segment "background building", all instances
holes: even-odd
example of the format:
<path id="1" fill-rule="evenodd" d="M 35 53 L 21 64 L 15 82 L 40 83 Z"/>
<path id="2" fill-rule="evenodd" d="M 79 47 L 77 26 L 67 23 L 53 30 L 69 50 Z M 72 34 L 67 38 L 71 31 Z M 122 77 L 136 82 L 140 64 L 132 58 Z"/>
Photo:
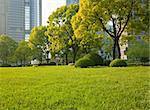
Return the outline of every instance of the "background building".
<path id="1" fill-rule="evenodd" d="M 13 38 L 15 41 L 19 41 L 24 39 L 28 39 L 30 33 L 32 28 L 36 26 L 42 25 L 41 24 L 41 13 L 42 7 L 41 0 L 0 0 L 0 34 L 6 34 Z"/>
<path id="2" fill-rule="evenodd" d="M 79 0 L 66 0 L 66 5 L 75 4 L 79 3 Z"/>

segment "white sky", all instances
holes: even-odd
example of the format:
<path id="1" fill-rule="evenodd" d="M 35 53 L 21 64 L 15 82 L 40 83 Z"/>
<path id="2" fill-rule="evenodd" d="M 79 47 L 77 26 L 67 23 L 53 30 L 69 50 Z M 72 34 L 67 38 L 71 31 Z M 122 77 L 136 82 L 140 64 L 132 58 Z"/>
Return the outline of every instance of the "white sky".
<path id="1" fill-rule="evenodd" d="M 67 4 L 66 3 L 65 1 L 67 0 L 42 0 L 42 25 L 46 25 L 48 20 L 49 15 L 59 7 Z"/>

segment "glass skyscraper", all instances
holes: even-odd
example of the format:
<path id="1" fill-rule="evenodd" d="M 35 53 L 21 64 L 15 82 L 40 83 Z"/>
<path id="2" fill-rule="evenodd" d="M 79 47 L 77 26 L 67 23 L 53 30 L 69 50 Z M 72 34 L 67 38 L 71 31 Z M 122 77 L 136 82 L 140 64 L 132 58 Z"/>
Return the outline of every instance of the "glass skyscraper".
<path id="1" fill-rule="evenodd" d="M 41 7 L 42 5 L 41 0 L 0 0 L 0 34 L 6 34 L 13 38 L 15 41 L 19 41 L 24 39 L 28 39 L 30 33 L 32 28 L 36 26 L 37 26 L 41 25 L 41 21 L 42 21 L 41 17 L 42 7 Z"/>
<path id="2" fill-rule="evenodd" d="M 75 4 L 79 3 L 79 0 L 66 0 L 66 5 Z"/>

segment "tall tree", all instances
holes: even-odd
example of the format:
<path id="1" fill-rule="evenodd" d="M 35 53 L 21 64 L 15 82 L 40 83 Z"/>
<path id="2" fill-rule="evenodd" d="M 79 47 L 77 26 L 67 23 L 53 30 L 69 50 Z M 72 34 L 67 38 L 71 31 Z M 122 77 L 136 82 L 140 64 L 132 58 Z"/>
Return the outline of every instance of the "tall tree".
<path id="1" fill-rule="evenodd" d="M 49 57 L 47 57 L 48 53 L 48 48 L 49 44 L 50 44 L 48 40 L 48 36 L 45 35 L 46 30 L 47 32 L 47 27 L 45 26 L 41 26 L 33 28 L 30 34 L 29 41 L 29 45 L 31 48 L 33 52 L 33 58 L 34 58 L 38 59 L 42 64 L 42 59 L 45 59 Z"/>
<path id="2" fill-rule="evenodd" d="M 83 19 L 87 19 L 88 23 L 89 21 L 91 25 L 97 25 L 98 28 L 99 26 L 99 30 L 97 31 L 103 31 L 107 33 L 112 39 L 114 43 L 113 46 L 113 59 L 117 58 L 116 57 L 116 51 L 118 55 L 118 58 L 121 58 L 121 53 L 120 48 L 119 41 L 121 37 L 124 32 L 128 32 L 126 30 L 129 25 L 130 19 L 131 21 L 132 14 L 134 10 L 134 6 L 135 7 L 140 4 L 138 4 L 137 0 L 81 0 L 80 3 L 80 7 L 79 14 L 82 18 Z"/>
<path id="3" fill-rule="evenodd" d="M 81 50 L 83 50 L 87 53 L 88 53 L 94 49 L 98 49 L 98 50 L 102 47 L 102 43 L 103 37 L 104 34 L 99 34 L 98 35 L 97 30 L 95 25 L 88 26 L 91 24 L 85 19 L 82 19 L 82 18 L 78 12 L 76 15 L 72 17 L 71 23 L 74 31 L 75 37 L 79 42 L 80 40 L 79 45 L 81 48 Z"/>
<path id="4" fill-rule="evenodd" d="M 63 51 L 63 52 L 66 56 L 66 64 L 68 63 L 67 58 L 68 53 L 71 49 L 71 51 L 73 55 L 73 62 L 75 62 L 76 56 L 79 49 L 78 42 L 74 36 L 74 32 L 71 25 L 71 21 L 70 23 L 72 16 L 73 16 L 78 12 L 79 6 L 77 4 L 73 4 L 68 6 L 64 6 L 60 8 L 59 8 L 49 16 L 48 24 L 48 28 L 47 35 L 49 36 L 49 40 L 50 40 L 52 44 L 51 43 L 50 49 L 54 52 L 56 52 Z"/>
<path id="5" fill-rule="evenodd" d="M 7 64 L 10 58 L 11 57 L 12 57 L 14 53 L 16 48 L 17 48 L 17 43 L 12 39 L 8 36 L 6 35 L 0 35 L 0 60 L 1 60 L 3 64 Z"/>
<path id="6" fill-rule="evenodd" d="M 24 65 L 25 66 L 28 60 L 29 62 L 31 59 L 31 57 L 32 53 L 30 48 L 28 44 L 29 43 L 25 41 L 21 41 L 18 45 L 18 46 L 15 52 L 15 57 L 18 58 L 16 59 L 20 61 L 21 65 Z"/>

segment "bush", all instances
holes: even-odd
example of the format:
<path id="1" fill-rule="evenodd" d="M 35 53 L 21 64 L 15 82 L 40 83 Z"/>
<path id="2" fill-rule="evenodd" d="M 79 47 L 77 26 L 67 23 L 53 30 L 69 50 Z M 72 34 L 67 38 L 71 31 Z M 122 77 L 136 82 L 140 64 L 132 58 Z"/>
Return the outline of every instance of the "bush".
<path id="1" fill-rule="evenodd" d="M 39 66 L 53 66 L 57 64 L 54 62 L 49 62 L 51 63 L 46 64 L 48 63 L 39 64 Z"/>
<path id="2" fill-rule="evenodd" d="M 99 55 L 96 53 L 91 53 L 84 56 L 84 57 L 89 59 L 92 60 L 94 64 L 92 66 L 104 65 L 103 64 L 103 60 L 100 55 Z"/>
<path id="3" fill-rule="evenodd" d="M 103 62 L 104 67 L 105 66 L 109 66 L 111 62 L 111 60 L 106 60 L 104 61 Z"/>
<path id="4" fill-rule="evenodd" d="M 94 62 L 90 59 L 86 57 L 82 57 L 84 58 L 80 58 L 75 64 L 75 67 L 87 68 L 87 67 L 95 65 L 94 64 Z"/>
<path id="5" fill-rule="evenodd" d="M 126 60 L 116 59 L 112 61 L 109 66 L 112 67 L 126 67 L 127 65 L 128 64 L 124 61 Z"/>
<path id="6" fill-rule="evenodd" d="M 4 64 L 0 65 L 0 67 L 11 67 L 11 65 L 7 64 Z"/>
<path id="7" fill-rule="evenodd" d="M 50 62 L 49 65 L 56 65 L 56 62 Z"/>
<path id="8" fill-rule="evenodd" d="M 100 56 L 96 53 L 91 53 L 84 56 L 84 57 L 79 59 L 75 64 L 75 68 L 76 67 L 86 68 L 90 66 L 94 66 L 103 65 L 103 59 L 100 57 L 102 56 Z"/>

